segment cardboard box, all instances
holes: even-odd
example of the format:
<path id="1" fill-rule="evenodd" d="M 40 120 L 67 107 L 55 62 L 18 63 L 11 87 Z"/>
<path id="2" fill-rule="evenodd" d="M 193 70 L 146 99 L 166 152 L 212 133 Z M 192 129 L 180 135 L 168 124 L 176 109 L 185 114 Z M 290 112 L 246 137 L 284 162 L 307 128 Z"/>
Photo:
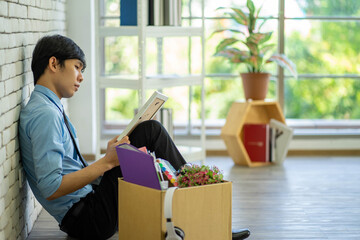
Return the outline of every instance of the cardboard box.
<path id="1" fill-rule="evenodd" d="M 175 192 L 172 207 L 172 220 L 175 226 L 180 227 L 185 233 L 185 240 L 212 240 L 229 240 L 232 238 L 231 231 L 231 226 L 232 218 L 231 214 L 232 208 L 232 182 L 225 182 L 223 183 L 215 184 L 196 187 L 180 188 Z M 165 239 L 166 228 L 164 214 L 164 199 L 166 191 L 162 191 L 126 182 L 119 178 L 119 240 L 137 240 L 141 239 L 156 240 Z"/>

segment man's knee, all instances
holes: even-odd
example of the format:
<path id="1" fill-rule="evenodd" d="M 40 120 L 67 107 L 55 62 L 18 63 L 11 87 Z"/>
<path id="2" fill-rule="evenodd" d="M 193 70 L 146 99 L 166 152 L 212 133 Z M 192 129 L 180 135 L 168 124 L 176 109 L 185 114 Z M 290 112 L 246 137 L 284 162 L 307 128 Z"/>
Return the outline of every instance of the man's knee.
<path id="1" fill-rule="evenodd" d="M 145 121 L 139 124 L 137 127 L 142 128 L 148 129 L 151 128 L 157 131 L 163 129 L 163 127 L 161 123 L 159 121 L 155 120 L 148 120 L 146 121 Z"/>
<path id="2" fill-rule="evenodd" d="M 149 120 L 143 122 L 139 124 L 129 136 L 130 141 L 133 145 L 137 147 L 141 147 L 145 145 L 148 147 L 153 146 L 154 142 L 160 139 L 166 139 L 163 137 L 167 137 L 167 133 L 165 129 L 161 124 L 161 123 L 155 120 Z"/>

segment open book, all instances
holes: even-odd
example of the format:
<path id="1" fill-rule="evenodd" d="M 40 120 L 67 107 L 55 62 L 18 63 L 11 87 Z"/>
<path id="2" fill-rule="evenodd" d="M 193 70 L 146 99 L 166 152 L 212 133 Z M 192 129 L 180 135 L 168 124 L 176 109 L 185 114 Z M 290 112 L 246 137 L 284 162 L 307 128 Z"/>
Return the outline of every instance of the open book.
<path id="1" fill-rule="evenodd" d="M 119 141 L 120 140 L 131 133 L 137 125 L 144 121 L 149 120 L 150 120 L 155 116 L 158 111 L 164 104 L 168 98 L 168 97 L 164 95 L 159 92 L 155 91 L 153 94 L 147 101 L 139 110 L 135 116 L 120 135 L 117 140 Z"/>
<path id="2" fill-rule="evenodd" d="M 289 145 L 293 135 L 293 130 L 280 121 L 273 119 L 271 119 L 269 124 L 271 129 L 273 129 L 272 136 L 272 142 L 271 147 L 272 147 L 271 151 L 273 154 L 272 160 L 273 162 L 281 164 L 284 160 L 286 157 L 288 151 Z"/>

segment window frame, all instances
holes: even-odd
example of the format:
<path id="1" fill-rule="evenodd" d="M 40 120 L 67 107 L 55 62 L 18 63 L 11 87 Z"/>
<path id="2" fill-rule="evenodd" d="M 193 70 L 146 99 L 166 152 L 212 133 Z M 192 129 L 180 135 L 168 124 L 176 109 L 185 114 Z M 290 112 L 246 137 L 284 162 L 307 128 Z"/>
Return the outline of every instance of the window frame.
<path id="1" fill-rule="evenodd" d="M 360 131 L 349 132 L 348 129 L 360 129 L 360 120 L 350 120 L 346 121 L 342 120 L 332 120 L 334 121 L 308 119 L 304 120 L 298 119 L 287 119 L 288 125 L 294 128 L 294 136 L 347 136 L 360 135 Z M 316 16 L 294 17 L 285 17 L 285 0 L 278 0 L 278 16 L 269 17 L 270 19 L 274 19 L 278 21 L 278 49 L 279 53 L 284 53 L 285 45 L 285 22 L 288 20 L 300 20 L 341 21 L 360 21 L 360 17 L 355 17 L 351 16 L 347 17 L 343 16 Z M 282 110 L 284 110 L 284 106 L 285 98 L 284 94 L 285 90 L 285 79 L 290 76 L 285 75 L 283 68 L 279 67 L 277 69 L 277 75 L 273 76 L 276 80 L 276 99 L 279 103 Z M 209 121 L 205 120 L 206 135 L 212 137 L 219 137 L 223 123 L 225 122 L 225 119 L 218 119 L 218 122 L 213 120 Z M 360 80 L 360 75 L 354 74 L 337 75 L 327 74 L 299 74 L 298 77 L 303 79 L 338 78 L 347 78 Z M 177 131 L 180 127 L 175 126 L 175 135 L 182 138 L 198 136 L 198 131 L 191 131 L 192 128 L 197 129 L 201 127 L 196 122 L 192 120 L 189 114 L 188 124 L 187 131 Z M 104 109 L 101 115 L 101 133 L 103 137 L 114 133 L 113 128 L 106 124 Z M 214 78 L 220 76 L 224 78 L 233 78 L 235 74 L 205 74 L 205 78 Z M 103 92 L 100 97 L 100 104 L 105 107 L 105 96 Z M 184 20 L 192 20 L 201 19 L 201 17 L 195 17 L 191 16 L 183 17 Z M 219 17 L 208 17 L 204 16 L 205 21 L 211 19 L 224 19 Z M 107 17 L 102 16 L 100 20 L 110 19 L 115 17 Z M 124 128 L 127 124 L 118 124 L 118 128 Z M 192 93 L 191 86 L 189 88 L 189 98 Z M 192 0 L 189 0 L 189 4 L 191 5 Z M 104 54 L 100 57 L 104 58 Z M 191 104 L 191 99 L 188 103 Z"/>

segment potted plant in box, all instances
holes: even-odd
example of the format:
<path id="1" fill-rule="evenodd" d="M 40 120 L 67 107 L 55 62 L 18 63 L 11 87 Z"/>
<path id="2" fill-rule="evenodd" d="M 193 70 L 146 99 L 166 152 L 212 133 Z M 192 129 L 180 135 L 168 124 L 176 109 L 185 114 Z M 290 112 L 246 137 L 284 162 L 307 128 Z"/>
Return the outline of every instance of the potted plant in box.
<path id="1" fill-rule="evenodd" d="M 226 13 L 231 19 L 235 20 L 238 25 L 246 27 L 237 29 L 229 28 L 216 30 L 213 34 L 228 31 L 234 33 L 234 36 L 222 40 L 217 46 L 214 56 L 220 56 L 229 59 L 232 64 L 246 64 L 248 73 L 240 73 L 241 76 L 246 100 L 250 99 L 257 100 L 264 100 L 266 96 L 268 88 L 268 83 L 270 78 L 270 74 L 265 72 L 264 65 L 273 62 L 278 64 L 282 67 L 289 70 L 296 79 L 297 77 L 297 72 L 295 64 L 283 54 L 277 54 L 270 51 L 275 47 L 275 44 L 268 44 L 268 42 L 271 38 L 273 32 L 261 32 L 261 28 L 268 19 L 264 19 L 260 25 L 259 22 L 259 13 L 262 8 L 256 9 L 252 0 L 247 0 L 246 6 L 247 10 L 246 12 L 238 8 L 230 8 L 231 11 Z"/>

